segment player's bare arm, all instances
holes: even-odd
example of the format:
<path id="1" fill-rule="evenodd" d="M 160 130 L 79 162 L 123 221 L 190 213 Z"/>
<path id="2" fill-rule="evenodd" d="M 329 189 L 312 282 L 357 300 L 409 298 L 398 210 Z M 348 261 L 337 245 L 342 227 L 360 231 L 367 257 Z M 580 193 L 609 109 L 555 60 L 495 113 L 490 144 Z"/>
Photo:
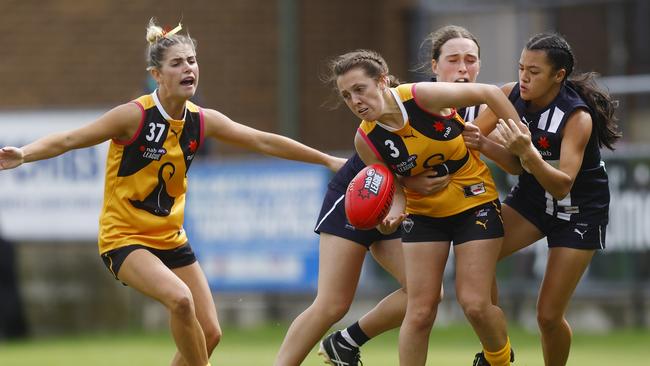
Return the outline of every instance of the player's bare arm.
<path id="1" fill-rule="evenodd" d="M 93 122 L 77 129 L 50 134 L 20 148 L 12 147 L 5 147 L 0 150 L 0 169 L 9 169 L 14 168 L 24 163 L 47 159 L 60 155 L 70 150 L 94 146 L 109 139 L 128 140 L 137 132 L 142 114 L 141 110 L 135 103 L 127 103 L 114 108 Z"/>
<path id="2" fill-rule="evenodd" d="M 209 109 L 204 109 L 205 135 L 225 142 L 261 153 L 281 158 L 323 165 L 336 172 L 347 160 L 326 154 L 282 135 L 261 131 L 236 122 L 216 110 Z"/>

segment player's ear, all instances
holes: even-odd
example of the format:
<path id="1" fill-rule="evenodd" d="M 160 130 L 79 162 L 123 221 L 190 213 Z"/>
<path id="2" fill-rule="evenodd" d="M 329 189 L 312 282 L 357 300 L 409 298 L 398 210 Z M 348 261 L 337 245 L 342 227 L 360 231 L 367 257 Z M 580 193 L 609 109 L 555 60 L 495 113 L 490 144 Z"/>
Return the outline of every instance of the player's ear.
<path id="1" fill-rule="evenodd" d="M 156 67 L 150 67 L 148 70 L 151 76 L 156 82 L 159 85 L 162 77 L 160 70 Z"/>
<path id="2" fill-rule="evenodd" d="M 566 71 L 563 67 L 556 72 L 556 73 L 554 78 L 557 83 L 563 82 L 561 81 L 564 80 L 566 73 Z"/>

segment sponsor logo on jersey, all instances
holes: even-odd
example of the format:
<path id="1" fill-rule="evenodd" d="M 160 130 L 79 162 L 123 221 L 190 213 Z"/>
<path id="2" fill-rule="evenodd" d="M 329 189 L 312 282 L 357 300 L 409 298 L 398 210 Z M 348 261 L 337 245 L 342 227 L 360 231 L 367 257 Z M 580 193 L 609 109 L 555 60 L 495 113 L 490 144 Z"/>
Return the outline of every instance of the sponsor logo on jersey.
<path id="1" fill-rule="evenodd" d="M 550 142 L 549 142 L 547 137 L 546 136 L 542 136 L 538 138 L 537 144 L 539 147 L 540 148 L 546 150 L 550 148 Z"/>
<path id="2" fill-rule="evenodd" d="M 465 197 L 469 197 L 476 196 L 480 195 L 486 192 L 484 182 L 479 183 L 468 186 L 463 187 Z"/>
<path id="3" fill-rule="evenodd" d="M 142 158 L 153 160 L 160 161 L 161 157 L 167 153 L 167 149 L 163 148 L 150 147 L 142 145 L 139 149 L 142 153 Z"/>
<path id="4" fill-rule="evenodd" d="M 394 165 L 392 165 L 393 170 L 402 175 L 407 172 L 416 167 L 417 154 L 414 154 L 409 156 L 407 160 Z"/>

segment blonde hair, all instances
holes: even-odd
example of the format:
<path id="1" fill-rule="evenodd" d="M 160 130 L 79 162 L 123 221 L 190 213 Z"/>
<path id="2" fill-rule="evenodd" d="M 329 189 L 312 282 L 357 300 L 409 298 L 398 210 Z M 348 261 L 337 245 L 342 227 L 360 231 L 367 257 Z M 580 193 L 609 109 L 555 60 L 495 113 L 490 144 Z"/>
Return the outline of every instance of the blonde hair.
<path id="1" fill-rule="evenodd" d="M 160 67 L 166 52 L 170 47 L 179 44 L 185 44 L 190 46 L 194 50 L 196 50 L 196 41 L 187 35 L 177 33 L 182 29 L 180 22 L 178 26 L 170 31 L 166 31 L 156 23 L 154 18 L 151 18 L 146 30 L 146 39 L 148 43 L 147 54 L 146 53 L 147 70 Z"/>

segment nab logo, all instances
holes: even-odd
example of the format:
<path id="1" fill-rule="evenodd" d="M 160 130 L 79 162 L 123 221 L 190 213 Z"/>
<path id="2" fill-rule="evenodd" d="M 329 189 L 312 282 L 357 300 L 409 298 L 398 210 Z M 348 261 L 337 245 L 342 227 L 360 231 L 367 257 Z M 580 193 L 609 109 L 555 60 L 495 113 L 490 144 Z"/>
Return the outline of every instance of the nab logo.
<path id="1" fill-rule="evenodd" d="M 140 152 L 142 152 L 142 156 L 143 158 L 153 160 L 160 161 L 161 157 L 167 153 L 167 152 L 165 148 L 158 148 L 141 145 L 139 148 Z"/>

